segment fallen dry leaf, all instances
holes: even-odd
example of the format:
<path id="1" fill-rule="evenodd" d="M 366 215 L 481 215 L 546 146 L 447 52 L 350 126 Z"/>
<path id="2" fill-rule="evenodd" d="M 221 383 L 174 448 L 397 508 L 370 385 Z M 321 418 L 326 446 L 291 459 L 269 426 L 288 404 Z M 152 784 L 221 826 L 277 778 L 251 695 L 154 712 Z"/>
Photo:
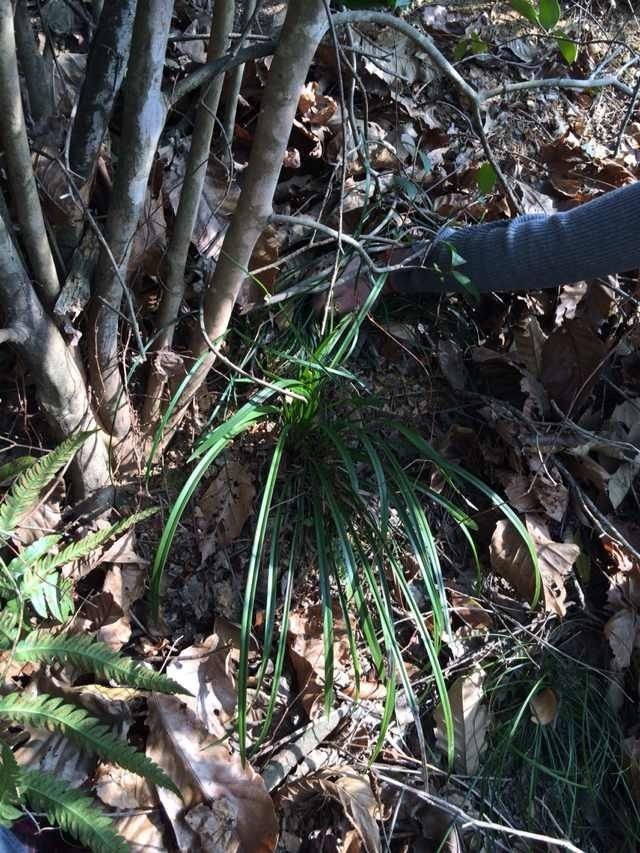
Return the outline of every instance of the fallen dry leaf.
<path id="1" fill-rule="evenodd" d="M 308 607 L 303 607 L 291 612 L 289 622 L 288 652 L 296 677 L 301 703 L 310 718 L 316 717 L 323 713 L 323 703 L 325 675 L 322 605 L 318 604 Z M 333 626 L 334 640 L 333 655 L 335 683 L 347 689 L 353 686 L 353 677 L 347 632 L 339 603 L 333 602 Z"/>
<path id="2" fill-rule="evenodd" d="M 622 671 L 626 670 L 630 665 L 634 648 L 640 647 L 640 618 L 635 608 L 625 607 L 612 616 L 604 626 L 604 633 L 608 640 L 614 656 L 614 665 L 617 670 Z"/>
<path id="3" fill-rule="evenodd" d="M 545 343 L 542 352 L 542 362 L 541 381 L 550 396 L 564 412 L 568 413 L 585 401 L 592 389 L 598 377 L 599 371 L 603 364 L 607 349 L 605 345 L 588 322 L 578 317 L 566 321 L 552 333 Z"/>
<path id="4" fill-rule="evenodd" d="M 131 636 L 131 629 L 129 615 L 130 608 L 145 593 L 146 570 L 141 564 L 132 564 L 119 565 L 115 564 L 110 567 L 103 582 L 103 592 L 111 594 L 114 604 L 118 606 L 124 615 L 115 621 L 102 626 L 98 632 L 97 637 L 116 651 L 121 649 L 124 644 L 128 642 Z"/>
<path id="5" fill-rule="evenodd" d="M 130 814 L 119 818 L 116 822 L 116 829 L 128 844 L 131 853 L 165 853 L 169 848 L 165 838 L 166 832 L 161 817 L 157 811 Z"/>
<path id="6" fill-rule="evenodd" d="M 96 793 L 100 800 L 106 805 L 119 811 L 148 808 L 155 805 L 155 798 L 148 782 L 141 777 L 115 764 L 100 763 L 94 777 Z"/>
<path id="7" fill-rule="evenodd" d="M 231 460 L 216 476 L 197 501 L 197 523 L 202 565 L 217 548 L 228 544 L 238 537 L 252 510 L 256 491 L 251 476 L 241 463 Z"/>
<path id="8" fill-rule="evenodd" d="M 480 765 L 480 758 L 484 747 L 489 721 L 489 715 L 484 700 L 483 684 L 485 675 L 483 669 L 477 668 L 470 673 L 457 678 L 448 690 L 449 700 L 454 723 L 454 765 L 457 772 L 474 776 Z M 440 703 L 434 713 L 436 725 L 436 743 L 445 755 L 447 754 L 447 739 L 442 706 Z"/>
<path id="9" fill-rule="evenodd" d="M 231 181 L 221 166 L 211 159 L 207 168 L 207 173 L 192 235 L 192 241 L 200 254 L 217 260 L 228 225 L 230 216 L 235 209 L 240 191 L 239 185 L 235 181 Z M 182 150 L 173 157 L 165 179 L 165 190 L 174 213 L 177 212 L 182 187 L 186 173 L 186 166 L 190 142 L 187 142 Z"/>
<path id="10" fill-rule="evenodd" d="M 580 553 L 579 546 L 572 544 L 555 542 L 550 538 L 545 524 L 538 516 L 531 514 L 526 516 L 526 526 L 535 546 L 540 570 L 545 609 L 562 617 L 566 614 L 566 598 L 565 581 Z M 522 538 L 510 522 L 505 520 L 497 522 L 490 546 L 491 565 L 494 571 L 508 582 L 523 600 L 531 603 L 535 590 L 535 574 L 531 558 Z"/>
<path id="11" fill-rule="evenodd" d="M 457 615 L 467 626 L 473 630 L 487 630 L 493 626 L 493 618 L 490 612 L 481 606 L 479 601 L 469 596 L 454 589 L 448 588 L 447 591 L 450 603 L 451 611 Z"/>
<path id="12" fill-rule="evenodd" d="M 529 703 L 532 714 L 531 721 L 544 726 L 552 724 L 555 720 L 557 716 L 558 706 L 558 698 L 556 693 L 550 688 L 544 688 L 533 696 Z"/>
<path id="13" fill-rule="evenodd" d="M 167 668 L 167 675 L 192 691 L 196 685 L 196 695 L 182 699 L 171 696 L 153 696 L 149 701 L 147 754 L 167 772 L 181 790 L 183 801 L 165 788 L 156 792 L 175 833 L 179 850 L 190 851 L 198 848 L 225 853 L 236 848 L 244 853 L 266 853 L 275 849 L 278 827 L 273 804 L 261 778 L 246 761 L 243 767 L 238 756 L 231 752 L 226 730 L 214 707 L 216 701 L 211 686 L 215 673 L 210 672 L 211 657 L 196 646 L 183 651 Z M 223 846 L 214 846 L 215 839 Z"/>
<path id="14" fill-rule="evenodd" d="M 367 853 L 379 853 L 381 849 L 380 832 L 377 822 L 380 816 L 380 806 L 374 794 L 368 777 L 355 771 L 351 766 L 335 766 L 324 768 L 318 772 L 309 774 L 284 786 L 279 793 L 280 797 L 295 801 L 302 797 L 327 796 L 339 802 L 360 843 L 357 847 L 350 847 L 353 851 L 362 849 Z"/>
<path id="15" fill-rule="evenodd" d="M 559 478 L 554 482 L 549 479 L 544 469 L 531 476 L 526 476 L 513 474 L 508 476 L 505 481 L 505 491 L 510 503 L 518 512 L 525 513 L 535 512 L 544 514 L 555 521 L 562 522 L 567 511 L 569 500 L 569 492 Z"/>
<path id="16" fill-rule="evenodd" d="M 152 277 L 158 275 L 160 264 L 165 255 L 167 225 L 164 213 L 162 197 L 153 198 L 151 192 L 147 189 L 143 210 L 133 240 L 131 251 L 128 262 L 128 275 L 133 275 L 141 271 Z"/>

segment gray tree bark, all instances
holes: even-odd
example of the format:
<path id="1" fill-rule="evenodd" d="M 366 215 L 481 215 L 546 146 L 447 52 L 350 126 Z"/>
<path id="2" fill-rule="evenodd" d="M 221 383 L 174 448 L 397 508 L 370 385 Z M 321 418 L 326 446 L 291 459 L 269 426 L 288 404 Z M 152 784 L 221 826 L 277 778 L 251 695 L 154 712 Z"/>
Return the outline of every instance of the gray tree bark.
<path id="1" fill-rule="evenodd" d="M 50 116 L 53 110 L 51 86 L 47 84 L 47 69 L 43 58 L 38 50 L 31 22 L 27 0 L 17 0 L 15 8 L 14 24 L 17 49 L 19 62 L 25 79 L 28 95 L 31 116 L 34 122 L 40 123 Z"/>
<path id="2" fill-rule="evenodd" d="M 38 401 L 58 437 L 65 438 L 83 430 L 98 430 L 98 425 L 91 409 L 85 378 L 77 362 L 58 329 L 40 302 L 18 255 L 6 223 L 0 216 L 0 302 L 4 315 L 5 327 L 0 330 L 0 343 L 9 343 L 15 346 L 34 379 Z M 82 500 L 109 485 L 110 479 L 108 453 L 103 434 L 99 432 L 84 444 L 76 456 L 72 469 L 75 496 Z"/>
<path id="3" fill-rule="evenodd" d="M 21 237 L 35 281 L 47 306 L 52 307 L 60 289 L 56 268 L 46 234 L 45 225 L 32 166 L 20 91 L 16 52 L 13 12 L 11 0 L 0 0 L 0 117 L 0 142 L 4 150 L 9 184 L 21 231 Z"/>
<path id="4" fill-rule="evenodd" d="M 128 64 L 137 0 L 110 0 L 100 17 L 97 29 L 92 40 L 87 62 L 87 67 L 70 138 L 69 155 L 69 166 L 84 182 L 90 178 L 112 113 L 114 103 L 123 81 Z"/>
<path id="5" fill-rule="evenodd" d="M 223 244 L 220 258 L 205 293 L 204 310 L 204 325 L 209 339 L 218 344 L 226 333 L 235 303 L 247 273 L 252 252 L 259 237 L 265 228 L 272 210 L 272 203 L 300 96 L 313 56 L 327 28 L 324 0 L 290 0 L 279 44 L 273 60 L 263 98 L 250 157 L 239 202 Z M 203 380 L 216 358 L 212 353 L 195 376 L 185 397 L 191 396 Z M 191 343 L 192 353 L 197 356 L 210 349 L 207 341 L 198 327 L 194 332 Z"/>
<path id="6" fill-rule="evenodd" d="M 107 241 L 118 266 L 115 270 L 106 252 L 101 253 L 95 285 L 90 323 L 90 366 L 93 388 L 98 397 L 102 419 L 108 429 L 117 437 L 125 435 L 131 428 L 131 413 L 120 376 L 118 345 L 119 313 L 123 295 L 122 281 L 126 278 L 128 258 L 144 204 L 148 181 L 158 141 L 166 116 L 166 102 L 161 91 L 162 74 L 174 0 L 138 0 L 129 66 L 127 72 L 121 150 L 114 181 L 112 201 L 108 213 L 106 232 Z"/>
<path id="7" fill-rule="evenodd" d="M 155 345 L 156 351 L 171 347 L 176 323 L 184 294 L 184 277 L 187 258 L 207 171 L 209 154 L 224 80 L 223 75 L 218 75 L 213 81 L 204 87 L 201 104 L 198 109 L 192 136 L 185 177 L 166 258 L 166 277 L 163 300 L 158 313 L 158 325 L 161 330 Z M 214 7 L 211 35 L 206 59 L 210 61 L 223 57 L 227 51 L 234 18 L 234 0 L 217 0 Z M 154 424 L 158 415 L 166 375 L 152 366 L 147 389 L 143 420 L 148 425 Z"/>

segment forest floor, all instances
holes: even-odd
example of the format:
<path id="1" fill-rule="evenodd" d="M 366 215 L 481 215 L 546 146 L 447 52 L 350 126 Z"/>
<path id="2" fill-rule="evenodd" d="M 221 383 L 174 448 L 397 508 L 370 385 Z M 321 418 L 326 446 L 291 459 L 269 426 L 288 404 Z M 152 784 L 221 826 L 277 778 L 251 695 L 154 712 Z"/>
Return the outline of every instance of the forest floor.
<path id="1" fill-rule="evenodd" d="M 321 599 L 311 550 L 294 593 L 273 729 L 251 761 L 273 799 L 251 805 L 250 771 L 228 822 L 192 808 L 188 821 L 165 791 L 159 798 L 104 765 L 90 772 L 99 799 L 117 814 L 121 830 L 137 850 L 235 850 L 239 836 L 246 849 L 269 849 L 273 820 L 278 821 L 280 853 L 470 850 L 633 850 L 640 841 L 634 798 L 640 797 L 640 496 L 636 479 L 640 468 L 640 284 L 636 276 L 566 285 L 557 291 L 484 297 L 383 297 L 365 322 L 349 368 L 367 390 L 377 418 L 403 421 L 450 462 L 462 466 L 505 498 L 520 515 L 536 547 L 542 580 L 541 605 L 531 608 L 532 563 L 497 508 L 472 491 L 461 496 L 474 529 L 479 571 L 458 525 L 442 507 L 430 503 L 429 518 L 445 580 L 453 630 L 442 659 L 457 738 L 453 772 L 447 770 L 441 706 L 433 678 L 420 659 L 414 630 L 404 635 L 407 671 L 420 697 L 429 773 L 427 786 L 415 720 L 400 696 L 381 753 L 370 763 L 385 708 L 386 689 L 365 664 L 360 703 L 353 702 L 354 674 L 345 623 L 334 623 L 335 703 L 328 716 L 322 706 L 324 671 Z M 342 206 L 347 234 L 368 206 L 392 237 L 410 221 L 473 223 L 523 213 L 561 211 L 640 177 L 640 107 L 614 86 L 577 91 L 552 86 L 492 99 L 483 129 L 521 205 L 516 212 L 486 168 L 486 156 L 456 90 L 398 32 L 367 26 L 358 31 L 366 99 L 356 86 L 355 112 L 367 125 L 375 189 L 370 187 L 360 158 L 349 159 L 341 188 L 342 123 L 335 56 L 329 40 L 321 48 L 309 76 L 276 198 L 277 213 L 302 213 L 335 227 Z M 190 446 L 212 418 L 231 412 L 247 397 L 242 389 L 226 399 L 227 377 L 220 372 L 201 390 L 179 439 L 157 460 L 149 481 L 130 473 L 118 499 L 123 512 L 142 503 L 162 509 L 75 578 L 87 621 L 107 643 L 163 667 L 195 690 L 198 715 L 214 714 L 233 744 L 240 630 L 255 516 L 272 445 L 269 424 L 251 431 L 212 466 L 180 522 L 167 564 L 160 625 L 149 622 L 142 593 L 165 519 L 187 475 Z M 578 40 L 578 56 L 569 69 L 555 38 L 536 31 L 506 3 L 419 4 L 408 14 L 478 90 L 540 78 L 614 76 L 633 90 L 637 79 L 640 23 L 622 1 L 618 10 L 570 4 L 562 20 L 563 33 Z M 227 173 L 224 149 L 214 150 L 188 273 L 191 300 L 198 300 L 242 180 L 268 60 L 247 67 L 233 153 L 236 174 Z M 155 194 L 137 251 L 136 292 L 143 318 L 158 306 L 157 271 L 185 162 L 184 125 L 162 140 Z M 25 376 L 12 380 L 13 358 L 2 349 L 2 441 L 9 449 L 42 447 L 45 433 Z M 228 353 L 240 363 L 248 341 L 277 336 L 291 320 L 286 301 L 264 309 L 256 284 L 247 284 Z M 30 759 L 74 784 L 85 784 L 89 773 L 72 746 L 47 744 Z M 282 261 L 309 237 L 294 227 L 272 226 L 255 256 L 256 267 Z M 286 266 L 288 287 L 333 259 L 319 248 L 311 261 L 294 256 Z M 405 459 L 406 471 L 445 496 L 447 485 L 426 459 Z M 65 495 L 56 492 L 33 523 L 49 531 L 64 521 Z M 175 40 L 168 65 L 201 60 L 200 43 Z M 139 697 L 129 704 L 130 738 L 145 745 L 144 708 Z M 256 617 L 249 687 L 260 666 L 264 612 Z M 403 555 L 407 581 L 417 587 L 419 568 L 409 551 Z M 187 36 L 207 28 L 206 15 L 187 26 L 187 11 L 180 20 Z M 394 621 L 406 620 L 406 604 L 394 590 Z M 261 282 L 276 294 L 283 280 L 267 274 Z M 255 694 L 253 712 L 259 722 L 267 699 Z M 114 690 L 95 702 L 126 704 Z M 257 600 L 264 606 L 267 586 L 260 580 Z"/>

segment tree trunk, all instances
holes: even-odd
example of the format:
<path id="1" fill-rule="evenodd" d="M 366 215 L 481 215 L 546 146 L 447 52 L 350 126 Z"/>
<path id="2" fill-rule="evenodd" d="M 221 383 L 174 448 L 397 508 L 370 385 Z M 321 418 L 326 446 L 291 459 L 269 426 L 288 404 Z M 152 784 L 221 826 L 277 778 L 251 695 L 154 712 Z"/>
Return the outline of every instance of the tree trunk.
<path id="1" fill-rule="evenodd" d="M 39 301 L 18 255 L 6 223 L 0 217 L 0 300 L 5 316 L 6 327 L 0 331 L 0 341 L 13 344 L 25 362 L 35 382 L 38 401 L 59 438 L 66 438 L 82 430 L 97 430 L 98 426 L 91 410 L 84 376 L 61 334 Z M 84 444 L 75 458 L 72 470 L 75 497 L 82 500 L 109 485 L 110 479 L 108 456 L 104 435 L 99 432 Z"/>
<path id="2" fill-rule="evenodd" d="M 230 145 L 233 139 L 237 108 L 244 72 L 244 64 L 238 66 L 228 73 L 227 78 L 227 99 L 225 107 L 225 114 L 223 127 L 225 135 Z M 257 0 L 245 0 L 244 11 L 242 17 L 242 21 L 241 32 L 247 27 L 256 9 Z"/>
<path id="3" fill-rule="evenodd" d="M 207 171 L 209 154 L 224 79 L 223 75 L 219 75 L 204 88 L 203 98 L 197 112 L 182 190 L 166 258 L 166 279 L 163 299 L 158 315 L 158 326 L 160 330 L 154 349 L 158 351 L 171 347 L 175 328 L 184 293 L 184 277 L 187 258 Z M 208 47 L 207 62 L 223 57 L 227 51 L 234 18 L 234 0 L 217 0 L 214 9 L 211 35 Z M 152 365 L 146 396 L 143 421 L 152 429 L 156 421 L 165 384 L 165 374 Z"/>
<path id="4" fill-rule="evenodd" d="M 9 184 L 21 231 L 21 237 L 35 281 L 47 306 L 52 308 L 60 289 L 59 280 L 46 234 L 45 225 L 33 171 L 20 91 L 17 63 L 13 16 L 11 0 L 0 0 L 0 117 L 0 141 L 4 150 Z"/>
<path id="5" fill-rule="evenodd" d="M 71 134 L 69 150 L 69 166 L 84 182 L 90 179 L 110 119 L 114 103 L 124 78 L 129 57 L 137 0 L 110 0 L 99 20 L 98 26 L 92 41 L 88 57 L 86 73 L 80 93 L 77 110 Z"/>
<path id="6" fill-rule="evenodd" d="M 224 241 L 219 259 L 205 294 L 204 309 L 204 324 L 209 340 L 219 344 L 227 330 L 235 303 L 247 272 L 254 247 L 265 227 L 272 210 L 272 202 L 298 104 L 300 94 L 317 47 L 327 28 L 326 12 L 323 0 L 290 0 L 279 44 L 272 63 L 262 102 L 249 162 L 240 199 Z M 215 359 L 213 352 L 190 384 L 184 399 L 189 399 L 203 380 Z M 194 357 L 206 352 L 210 346 L 197 327 L 192 337 L 191 349 Z"/>
<path id="7" fill-rule="evenodd" d="M 166 103 L 161 91 L 162 74 L 173 5 L 172 0 L 138 0 L 129 66 L 127 74 L 120 156 L 115 176 L 112 200 L 108 213 L 106 233 L 107 241 L 117 265 L 116 270 L 106 252 L 101 253 L 94 294 L 90 325 L 90 364 L 93 388 L 98 397 L 102 419 L 109 430 L 116 436 L 124 436 L 131 427 L 131 414 L 120 376 L 118 344 L 118 322 L 123 293 L 122 283 L 127 276 L 127 262 L 146 196 L 148 180 L 166 115 Z"/>
<path id="8" fill-rule="evenodd" d="M 51 115 L 53 108 L 50 85 L 47 85 L 45 63 L 38 50 L 30 16 L 27 0 L 17 0 L 15 8 L 14 25 L 19 62 L 24 76 L 28 94 L 31 117 L 35 123 L 40 124 Z"/>

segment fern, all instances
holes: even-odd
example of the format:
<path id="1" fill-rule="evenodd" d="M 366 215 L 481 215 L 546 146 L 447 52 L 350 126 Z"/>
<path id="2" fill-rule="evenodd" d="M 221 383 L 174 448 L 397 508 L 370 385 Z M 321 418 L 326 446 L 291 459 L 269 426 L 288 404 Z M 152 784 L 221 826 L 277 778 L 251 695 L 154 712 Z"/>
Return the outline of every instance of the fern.
<path id="1" fill-rule="evenodd" d="M 11 607 L 5 607 L 0 613 L 0 652 L 11 648 L 15 641 L 18 629 L 19 614 L 14 601 Z"/>
<path id="2" fill-rule="evenodd" d="M 70 663 L 85 672 L 91 672 L 100 678 L 142 690 L 153 691 L 168 694 L 189 694 L 180 684 L 152 670 L 138 664 L 115 651 L 105 644 L 85 635 L 75 635 L 67 633 L 54 634 L 42 630 L 34 631 L 16 645 L 14 659 L 21 662 L 48 662 L 54 660 L 64 663 Z"/>
<path id="3" fill-rule="evenodd" d="M 11 480 L 27 468 L 37 462 L 37 458 L 30 456 L 20 456 L 5 464 L 0 466 L 0 485 L 4 484 L 7 481 Z"/>
<path id="4" fill-rule="evenodd" d="M 23 815 L 14 805 L 19 799 L 18 784 L 20 777 L 20 769 L 12 752 L 8 745 L 0 740 L 0 825 L 9 826 Z"/>
<path id="5" fill-rule="evenodd" d="M 12 694 L 0 698 L 0 715 L 18 724 L 53 731 L 60 731 L 83 748 L 96 754 L 103 759 L 117 763 L 124 768 L 146 778 L 158 786 L 167 788 L 180 795 L 178 790 L 163 770 L 142 753 L 137 751 L 125 741 L 115 736 L 109 728 L 92 717 L 82 708 L 66 703 L 60 698 L 43 694 L 36 696 Z"/>
<path id="6" fill-rule="evenodd" d="M 62 830 L 77 838 L 80 843 L 89 848 L 95 853 L 129 853 L 129 846 L 117 833 L 113 823 L 88 797 L 78 790 L 70 789 L 67 784 L 58 781 L 48 774 L 37 771 L 24 771 L 21 775 L 21 787 L 32 808 L 36 811 L 44 812 L 51 823 L 60 826 Z"/>
<path id="7" fill-rule="evenodd" d="M 44 487 L 48 485 L 56 474 L 71 460 L 76 452 L 92 433 L 88 432 L 82 432 L 60 444 L 57 448 L 29 467 L 23 472 L 14 484 L 0 506 L 0 539 L 9 537 L 21 521 L 35 506 Z"/>
<path id="8" fill-rule="evenodd" d="M 58 553 L 45 556 L 37 564 L 39 571 L 44 572 L 49 572 L 60 567 L 74 562 L 90 554 L 109 540 L 118 536 L 140 521 L 156 513 L 158 509 L 152 508 L 134 514 L 94 533 L 88 535 L 82 539 L 65 547 Z"/>

